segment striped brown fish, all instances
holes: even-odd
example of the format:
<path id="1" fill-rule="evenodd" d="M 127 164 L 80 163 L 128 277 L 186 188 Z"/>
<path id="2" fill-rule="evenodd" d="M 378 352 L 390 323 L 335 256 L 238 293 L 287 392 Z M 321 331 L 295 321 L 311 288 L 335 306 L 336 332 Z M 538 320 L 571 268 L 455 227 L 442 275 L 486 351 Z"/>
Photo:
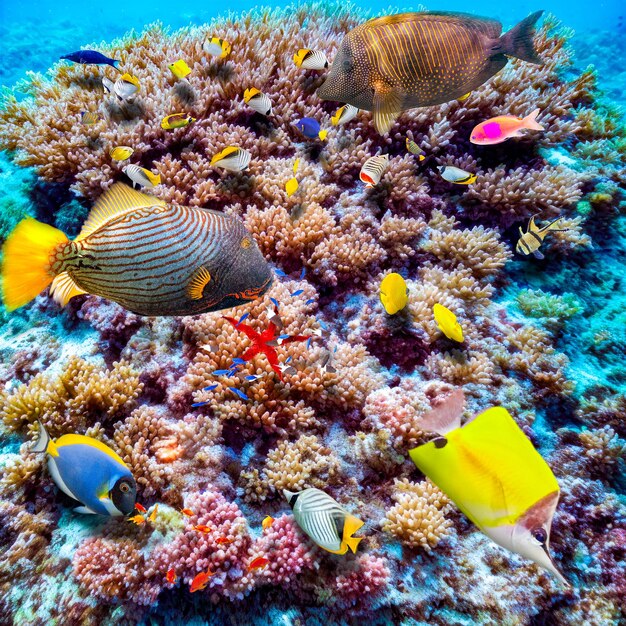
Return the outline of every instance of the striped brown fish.
<path id="1" fill-rule="evenodd" d="M 268 289 L 272 281 L 270 269 L 250 234 L 239 220 L 212 210 L 172 205 L 117 183 L 96 202 L 78 237 L 71 241 L 59 230 L 30 218 L 23 220 L 8 237 L 3 250 L 2 275 L 5 307 L 10 311 L 25 305 L 52 283 L 51 294 L 63 306 L 74 296 L 87 293 L 106 297 L 139 314 L 152 316 L 191 315 L 233 307 L 258 298 Z"/>
<path id="2" fill-rule="evenodd" d="M 410 108 L 436 105 L 459 98 L 478 88 L 507 64 L 507 55 L 533 63 L 541 63 L 533 45 L 534 26 L 543 12 L 539 11 L 531 15 L 505 34 L 501 35 L 502 25 L 496 20 L 455 13 L 434 12 L 406 13 L 382 17 L 371 20 L 350 31 L 344 38 L 325 82 L 316 92 L 322 99 L 348 103 L 360 109 L 373 111 L 375 127 L 382 134 L 387 133 L 400 113 Z"/>

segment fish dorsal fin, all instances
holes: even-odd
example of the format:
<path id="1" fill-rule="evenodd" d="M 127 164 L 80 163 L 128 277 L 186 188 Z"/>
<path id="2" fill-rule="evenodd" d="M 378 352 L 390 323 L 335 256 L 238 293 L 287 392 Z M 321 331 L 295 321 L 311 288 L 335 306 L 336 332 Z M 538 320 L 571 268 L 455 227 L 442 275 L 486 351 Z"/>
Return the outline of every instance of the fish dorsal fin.
<path id="1" fill-rule="evenodd" d="M 535 232 L 539 231 L 539 227 L 536 224 L 535 220 L 535 216 L 534 215 L 529 219 L 528 230 L 530 232 Z"/>
<path id="2" fill-rule="evenodd" d="M 63 272 L 56 276 L 52 282 L 50 292 L 56 302 L 63 307 L 74 297 L 88 293 L 77 286 L 75 282 L 67 272 Z"/>
<path id="3" fill-rule="evenodd" d="M 374 124 L 377 130 L 381 134 L 387 134 L 402 111 L 402 105 L 403 97 L 398 91 L 385 84 L 378 84 L 375 88 L 375 92 L 373 100 L 373 108 Z"/>
<path id="4" fill-rule="evenodd" d="M 110 189 L 100 196 L 94 205 L 80 233 L 76 238 L 76 242 L 84 239 L 114 218 L 139 208 L 146 208 L 154 206 L 165 206 L 165 202 L 158 198 L 137 191 L 122 183 L 115 183 Z"/>

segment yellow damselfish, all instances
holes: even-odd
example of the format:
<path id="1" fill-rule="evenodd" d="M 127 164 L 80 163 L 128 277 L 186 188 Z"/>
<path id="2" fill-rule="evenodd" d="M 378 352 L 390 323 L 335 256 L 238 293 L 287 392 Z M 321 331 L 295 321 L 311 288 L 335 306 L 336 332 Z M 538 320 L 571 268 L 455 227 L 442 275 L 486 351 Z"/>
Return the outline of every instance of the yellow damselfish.
<path id="1" fill-rule="evenodd" d="M 458 323 L 456 315 L 446 307 L 438 303 L 436 303 L 433 307 L 434 318 L 439 328 L 447 338 L 451 339 L 460 343 L 464 341 L 462 326 Z"/>
<path id="2" fill-rule="evenodd" d="M 380 289 L 380 299 L 386 312 L 392 316 L 406 307 L 408 301 L 407 286 L 403 277 L 397 273 L 391 273 L 384 278 L 381 282 Z"/>
<path id="3" fill-rule="evenodd" d="M 496 543 L 533 561 L 567 584 L 551 558 L 549 550 L 549 539 L 552 520 L 559 498 L 559 486 L 550 468 L 506 410 L 495 406 L 480 414 L 461 427 L 455 427 L 444 435 L 413 449 L 409 453 L 416 466 L 449 497 L 476 526 Z"/>
<path id="4" fill-rule="evenodd" d="M 192 72 L 187 63 L 183 59 L 179 59 L 179 60 L 173 63 L 168 66 L 173 75 L 178 79 L 183 79 Z"/>

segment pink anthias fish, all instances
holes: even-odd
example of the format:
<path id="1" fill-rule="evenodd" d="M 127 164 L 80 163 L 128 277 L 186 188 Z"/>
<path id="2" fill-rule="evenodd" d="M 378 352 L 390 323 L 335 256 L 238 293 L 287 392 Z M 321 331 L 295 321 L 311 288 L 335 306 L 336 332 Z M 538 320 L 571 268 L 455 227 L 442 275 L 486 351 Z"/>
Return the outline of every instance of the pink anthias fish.
<path id="1" fill-rule="evenodd" d="M 525 129 L 538 131 L 545 130 L 543 126 L 535 120 L 541 109 L 536 109 L 531 113 L 523 118 L 507 115 L 491 118 L 477 125 L 473 130 L 470 137 L 470 141 L 475 144 L 482 145 L 491 145 L 501 143 L 512 137 L 521 137 Z"/>

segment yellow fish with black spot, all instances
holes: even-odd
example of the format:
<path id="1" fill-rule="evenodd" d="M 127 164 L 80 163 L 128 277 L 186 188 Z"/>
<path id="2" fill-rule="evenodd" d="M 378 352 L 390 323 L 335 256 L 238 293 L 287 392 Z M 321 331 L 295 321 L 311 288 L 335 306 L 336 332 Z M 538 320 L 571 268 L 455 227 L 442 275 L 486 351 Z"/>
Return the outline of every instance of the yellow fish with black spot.
<path id="1" fill-rule="evenodd" d="M 393 315 L 404 309 L 408 302 L 408 295 L 406 282 L 400 274 L 396 273 L 390 273 L 381 281 L 380 290 L 380 300 L 388 315 Z"/>
<path id="2" fill-rule="evenodd" d="M 196 118 L 194 118 L 190 115 L 185 113 L 175 113 L 167 116 L 162 119 L 161 124 L 161 128 L 168 130 L 172 130 L 185 127 L 191 123 L 196 121 Z"/>
<path id="3" fill-rule="evenodd" d="M 43 424 L 39 422 L 39 439 L 31 449 L 32 452 L 46 453 L 48 457 L 48 468 L 57 487 L 80 504 L 73 510 L 82 513 L 116 516 L 128 515 L 134 511 L 136 502 L 136 484 L 131 472 L 122 459 L 108 446 L 96 439 L 82 435 L 72 434 L 64 435 L 55 441 L 51 440 Z"/>
<path id="4" fill-rule="evenodd" d="M 450 408 L 441 405 L 422 418 L 421 428 L 437 432 L 442 435 L 425 444 L 410 450 L 409 454 L 419 470 L 441 489 L 476 526 L 497 544 L 534 562 L 554 575 L 560 582 L 567 584 L 550 555 L 550 533 L 552 521 L 559 499 L 559 485 L 550 468 L 505 408 L 499 407 L 490 408 L 461 426 L 462 401 L 458 403 L 457 392 L 450 396 Z"/>
<path id="5" fill-rule="evenodd" d="M 173 75 L 179 80 L 183 80 L 190 74 L 192 70 L 188 65 L 182 58 L 173 63 L 168 66 Z"/>
<path id="6" fill-rule="evenodd" d="M 72 242 L 59 230 L 30 218 L 21 221 L 7 239 L 3 249 L 2 275 L 5 307 L 10 311 L 25 305 L 51 284 L 51 295 L 63 306 L 74 296 L 89 293 L 107 298 L 138 314 L 153 316 L 184 316 L 225 309 L 254 300 L 266 292 L 272 282 L 272 272 L 253 239 L 240 220 L 213 210 L 169 204 L 160 199 L 136 191 L 121 183 L 116 183 L 98 199 L 78 236 Z"/>

